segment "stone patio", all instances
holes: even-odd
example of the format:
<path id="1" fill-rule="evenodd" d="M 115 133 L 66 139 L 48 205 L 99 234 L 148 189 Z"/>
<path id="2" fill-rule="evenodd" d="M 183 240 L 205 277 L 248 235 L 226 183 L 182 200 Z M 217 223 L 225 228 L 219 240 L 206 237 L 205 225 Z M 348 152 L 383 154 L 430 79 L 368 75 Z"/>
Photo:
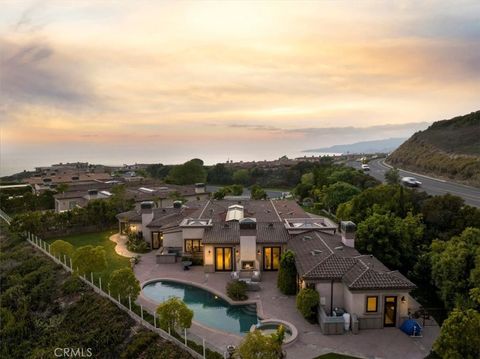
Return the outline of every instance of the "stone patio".
<path id="1" fill-rule="evenodd" d="M 277 272 L 263 272 L 261 284 L 262 288 L 260 292 L 249 292 L 249 300 L 257 301 L 257 309 L 259 316 L 263 319 L 280 319 L 291 323 L 296 326 L 299 333 L 297 340 L 285 348 L 290 358 L 307 359 L 329 352 L 343 353 L 365 358 L 387 358 L 410 359 L 423 358 L 429 354 L 433 342 L 439 332 L 439 326 L 429 326 L 424 329 L 423 338 L 410 338 L 398 329 L 394 328 L 363 330 L 357 335 L 349 334 L 333 336 L 328 336 L 321 334 L 319 326 L 310 324 L 300 315 L 295 307 L 295 297 L 282 295 L 276 287 Z M 140 262 L 134 268 L 135 274 L 142 284 L 149 280 L 165 278 L 175 279 L 197 283 L 226 298 L 225 287 L 230 278 L 230 273 L 215 273 L 205 274 L 201 266 L 192 267 L 190 271 L 184 271 L 180 263 L 172 264 L 156 264 L 155 252 L 142 255 Z M 223 332 L 194 323 L 189 331 L 202 337 L 219 348 L 224 348 L 229 344 L 237 345 L 241 340 L 240 336 Z M 146 298 L 141 294 L 136 301 L 153 312 L 158 305 Z"/>

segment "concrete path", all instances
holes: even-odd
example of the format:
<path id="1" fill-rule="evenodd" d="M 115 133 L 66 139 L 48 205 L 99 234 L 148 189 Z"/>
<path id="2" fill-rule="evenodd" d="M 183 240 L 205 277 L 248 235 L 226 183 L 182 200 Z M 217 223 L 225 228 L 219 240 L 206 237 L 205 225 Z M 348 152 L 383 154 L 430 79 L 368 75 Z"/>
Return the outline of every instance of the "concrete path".
<path id="1" fill-rule="evenodd" d="M 130 258 L 133 257 L 137 256 L 137 254 L 128 250 L 126 247 L 127 236 L 121 235 L 118 233 L 109 237 L 109 239 L 117 244 L 115 248 L 116 253 L 122 256 Z"/>
<path id="2" fill-rule="evenodd" d="M 295 305 L 295 297 L 282 295 L 276 287 L 277 272 L 262 272 L 261 291 L 257 292 L 249 292 L 249 300 L 258 300 L 260 305 L 258 311 L 262 319 L 280 319 L 291 323 L 296 326 L 299 333 L 297 340 L 285 348 L 290 358 L 310 359 L 328 352 L 334 352 L 353 355 L 362 358 L 422 359 L 429 354 L 432 344 L 439 332 L 438 326 L 424 328 L 424 338 L 411 338 L 396 328 L 363 330 L 357 335 L 350 334 L 325 336 L 320 331 L 319 326 L 308 323 L 299 313 Z M 134 268 L 135 274 L 141 283 L 158 278 L 174 278 L 202 285 L 214 292 L 225 294 L 225 286 L 230 278 L 230 273 L 215 273 L 205 274 L 202 266 L 193 266 L 190 271 L 183 271 L 180 263 L 170 264 L 156 264 L 155 253 L 150 252 L 142 256 L 141 260 Z M 223 349 L 229 344 L 237 345 L 241 341 L 241 337 L 219 331 L 203 326 L 199 323 L 194 323 L 190 331 L 218 347 Z M 154 311 L 158 303 L 153 302 L 141 294 L 137 302 Z"/>

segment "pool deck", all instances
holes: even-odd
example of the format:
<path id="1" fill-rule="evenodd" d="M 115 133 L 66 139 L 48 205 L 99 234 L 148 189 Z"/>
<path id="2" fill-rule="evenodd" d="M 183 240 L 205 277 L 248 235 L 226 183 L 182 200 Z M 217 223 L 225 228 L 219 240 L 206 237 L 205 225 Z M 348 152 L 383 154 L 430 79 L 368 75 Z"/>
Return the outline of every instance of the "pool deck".
<path id="1" fill-rule="evenodd" d="M 295 296 L 286 296 L 280 293 L 276 286 L 277 272 L 263 272 L 261 284 L 262 289 L 258 292 L 249 292 L 249 301 L 256 301 L 259 315 L 263 319 L 280 319 L 293 324 L 298 329 L 298 337 L 296 341 L 285 348 L 289 357 L 307 359 L 312 358 L 330 352 L 334 352 L 353 355 L 362 358 L 420 359 L 429 354 L 433 342 L 439 333 L 439 326 L 425 326 L 422 338 L 411 338 L 396 328 L 361 330 L 358 335 L 348 334 L 327 336 L 322 334 L 318 325 L 310 324 L 300 315 L 295 306 Z M 142 284 L 155 279 L 176 279 L 201 286 L 225 298 L 225 287 L 230 278 L 230 273 L 204 273 L 202 266 L 191 267 L 190 271 L 184 271 L 180 263 L 172 264 L 156 264 L 155 252 L 142 255 L 140 262 L 135 266 L 134 271 L 136 276 Z M 241 340 L 240 336 L 227 333 L 203 326 L 195 322 L 189 330 L 219 348 L 224 348 L 230 344 L 238 345 Z M 136 301 L 153 312 L 158 305 L 141 294 Z"/>

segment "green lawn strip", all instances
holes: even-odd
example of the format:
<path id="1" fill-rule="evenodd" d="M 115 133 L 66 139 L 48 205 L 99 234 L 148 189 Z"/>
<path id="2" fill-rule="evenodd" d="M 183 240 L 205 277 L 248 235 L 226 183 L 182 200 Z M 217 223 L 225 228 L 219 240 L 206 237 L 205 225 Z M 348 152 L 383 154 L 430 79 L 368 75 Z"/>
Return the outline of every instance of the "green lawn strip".
<path id="1" fill-rule="evenodd" d="M 313 359 L 359 359 L 359 358 L 351 356 L 344 355 L 335 353 L 328 353 L 323 355 L 322 355 L 315 358 Z"/>
<path id="2" fill-rule="evenodd" d="M 109 231 L 105 231 L 93 233 L 74 235 L 58 238 L 50 239 L 46 241 L 50 244 L 59 239 L 71 243 L 76 248 L 88 245 L 97 246 L 101 246 L 105 249 L 107 264 L 107 268 L 103 271 L 95 274 L 95 281 L 98 286 L 98 276 L 102 277 L 102 286 L 107 284 L 112 272 L 118 269 L 130 266 L 130 259 L 119 255 L 115 251 L 116 242 L 110 241 L 109 237 L 115 233 L 115 231 Z"/>

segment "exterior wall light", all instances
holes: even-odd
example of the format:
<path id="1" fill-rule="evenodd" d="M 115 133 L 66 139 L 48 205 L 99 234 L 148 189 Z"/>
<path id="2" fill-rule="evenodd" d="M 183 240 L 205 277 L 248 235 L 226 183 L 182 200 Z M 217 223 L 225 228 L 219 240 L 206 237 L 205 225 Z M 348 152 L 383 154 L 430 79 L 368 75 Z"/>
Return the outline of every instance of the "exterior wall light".
<path id="1" fill-rule="evenodd" d="M 403 297 L 402 295 L 401 302 L 405 304 L 406 303 L 406 299 L 404 295 Z"/>

